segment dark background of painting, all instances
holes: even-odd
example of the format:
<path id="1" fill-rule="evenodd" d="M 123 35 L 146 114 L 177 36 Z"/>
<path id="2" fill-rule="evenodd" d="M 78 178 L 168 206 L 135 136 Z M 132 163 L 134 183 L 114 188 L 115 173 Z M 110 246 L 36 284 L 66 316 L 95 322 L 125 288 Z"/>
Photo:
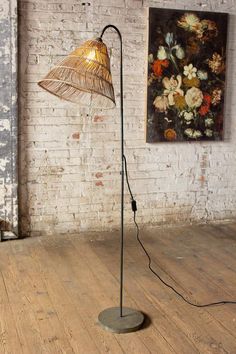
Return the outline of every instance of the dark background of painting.
<path id="1" fill-rule="evenodd" d="M 156 55 L 159 45 L 166 45 L 164 41 L 164 35 L 168 32 L 172 32 L 177 40 L 178 43 L 184 48 L 186 48 L 190 32 L 184 30 L 176 25 L 178 19 L 186 13 L 194 13 L 201 19 L 207 19 L 215 22 L 219 31 L 219 33 L 217 37 L 201 45 L 201 50 L 198 55 L 193 55 L 190 62 L 196 67 L 206 71 L 210 73 L 209 67 L 204 61 L 208 58 L 212 58 L 213 53 L 216 52 L 226 57 L 227 30 L 228 14 L 224 13 L 205 12 L 186 10 L 177 10 L 153 8 L 149 8 L 149 30 L 148 51 L 148 55 L 152 53 L 156 60 Z M 167 114 L 156 111 L 153 102 L 155 98 L 160 92 L 156 91 L 153 85 L 152 85 L 147 88 L 147 114 L 146 141 L 150 143 L 166 141 L 164 137 L 164 131 L 170 128 L 174 128 L 177 133 L 180 128 L 178 125 L 179 123 L 179 119 L 173 111 L 169 110 L 168 113 L 168 119 L 173 121 L 173 126 L 170 126 L 164 118 Z M 203 136 L 197 140 L 223 140 L 223 121 L 224 99 L 223 96 L 221 102 L 215 109 L 219 118 L 215 125 L 214 130 L 219 133 L 212 137 Z M 177 134 L 179 135 L 177 141 L 195 141 L 195 139 L 190 139 L 186 136 Z M 168 70 L 164 71 L 167 77 L 177 74 L 172 66 L 172 71 Z M 201 84 L 201 89 L 206 90 L 207 92 L 208 79 L 206 82 Z M 225 81 L 225 71 L 220 77 L 222 81 Z M 151 66 L 148 66 L 148 77 L 152 71 Z M 203 122 L 199 121 L 199 129 L 201 129 L 201 125 Z M 222 47 L 224 52 L 222 53 Z"/>

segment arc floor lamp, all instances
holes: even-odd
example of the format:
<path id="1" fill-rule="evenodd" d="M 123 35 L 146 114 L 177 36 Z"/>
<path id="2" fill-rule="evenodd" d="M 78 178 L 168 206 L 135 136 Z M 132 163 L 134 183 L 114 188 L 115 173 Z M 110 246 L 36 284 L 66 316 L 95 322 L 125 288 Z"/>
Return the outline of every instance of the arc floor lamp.
<path id="1" fill-rule="evenodd" d="M 93 40 L 88 40 L 59 63 L 49 72 L 45 78 L 37 83 L 44 89 L 60 98 L 76 103 L 87 104 L 95 108 L 113 108 L 115 105 L 114 89 L 112 83 L 112 78 L 110 70 L 110 60 L 108 54 L 107 48 L 102 39 L 106 30 L 110 28 L 116 31 L 120 40 L 120 106 L 121 128 L 121 217 L 120 240 L 120 302 L 119 306 L 106 309 L 99 314 L 98 321 L 104 329 L 117 333 L 124 333 L 136 331 L 142 326 L 144 319 L 144 315 L 140 312 L 123 306 L 123 289 L 124 267 L 124 125 L 123 102 L 123 66 L 122 43 L 122 37 L 118 28 L 113 25 L 106 25 L 102 31 L 101 36 Z"/>

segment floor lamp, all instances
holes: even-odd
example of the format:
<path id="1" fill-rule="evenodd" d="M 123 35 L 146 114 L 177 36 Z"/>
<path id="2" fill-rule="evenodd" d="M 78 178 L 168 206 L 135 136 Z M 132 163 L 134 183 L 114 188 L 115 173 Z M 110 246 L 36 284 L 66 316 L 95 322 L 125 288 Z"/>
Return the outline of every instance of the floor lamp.
<path id="1" fill-rule="evenodd" d="M 124 264 L 124 132 L 123 109 L 123 76 L 122 37 L 118 28 L 113 25 L 106 25 L 102 31 L 101 36 L 93 40 L 88 40 L 59 63 L 49 72 L 45 78 L 37 83 L 44 89 L 60 98 L 76 103 L 80 103 L 89 105 L 95 108 L 109 109 L 115 106 L 115 100 L 110 69 L 110 60 L 108 54 L 107 48 L 102 39 L 106 30 L 110 28 L 116 31 L 120 40 L 120 106 L 121 128 L 121 218 L 120 241 L 120 302 L 119 306 L 106 309 L 99 314 L 98 319 L 99 323 L 105 329 L 117 333 L 124 333 L 136 331 L 142 326 L 144 319 L 144 315 L 140 312 L 123 306 L 123 286 Z"/>

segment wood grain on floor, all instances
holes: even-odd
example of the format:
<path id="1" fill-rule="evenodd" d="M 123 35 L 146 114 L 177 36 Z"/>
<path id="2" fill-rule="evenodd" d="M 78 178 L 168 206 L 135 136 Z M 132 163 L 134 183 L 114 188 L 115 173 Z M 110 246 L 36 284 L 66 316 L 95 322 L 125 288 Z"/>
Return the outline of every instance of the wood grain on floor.
<path id="1" fill-rule="evenodd" d="M 147 260 L 135 237 L 135 230 L 125 234 L 125 305 L 141 310 L 148 316 L 143 329 L 134 333 L 118 335 L 103 331 L 97 323 L 97 315 L 105 308 L 119 305 L 119 233 L 56 236 L 35 238 L 0 243 L 0 353 L 17 354 L 36 354 L 79 353 L 84 354 L 111 353 L 144 354 L 148 353 L 167 354 L 236 354 L 236 305 L 229 305 L 206 308 L 194 308 L 185 303 L 169 289 L 164 286 L 147 268 Z M 224 224 L 171 228 L 153 228 L 142 231 L 140 236 L 153 259 L 153 268 L 167 281 L 194 303 L 203 303 L 222 300 L 236 300 L 236 224 Z"/>

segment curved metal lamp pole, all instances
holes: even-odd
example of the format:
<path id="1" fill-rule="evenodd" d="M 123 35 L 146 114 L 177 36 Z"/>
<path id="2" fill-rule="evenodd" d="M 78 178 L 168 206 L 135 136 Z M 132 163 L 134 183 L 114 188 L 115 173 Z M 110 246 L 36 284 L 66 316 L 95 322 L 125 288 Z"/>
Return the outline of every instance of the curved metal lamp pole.
<path id="1" fill-rule="evenodd" d="M 124 271 L 123 273 L 124 265 L 124 158 L 123 160 L 124 152 L 124 120 L 123 97 L 123 55 L 122 40 L 122 36 L 119 30 L 116 26 L 112 25 L 107 25 L 103 30 L 100 38 L 102 39 L 103 35 L 108 28 L 113 28 L 118 34 L 120 41 L 120 106 L 121 128 L 121 182 L 121 219 L 120 242 L 120 317 L 124 316 L 123 315 L 123 285 Z"/>
<path id="2" fill-rule="evenodd" d="M 49 72 L 44 79 L 40 80 L 38 84 L 47 91 L 62 99 L 76 103 L 91 104 L 93 100 L 94 107 L 106 108 L 110 108 L 114 106 L 115 102 L 114 92 L 110 70 L 110 62 L 106 46 L 103 42 L 102 38 L 106 30 L 110 28 L 116 31 L 120 40 L 120 104 L 121 126 L 121 219 L 120 242 L 120 302 L 119 307 L 108 308 L 100 313 L 98 317 L 99 323 L 106 329 L 116 333 L 123 333 L 135 331 L 140 328 L 144 320 L 144 315 L 140 312 L 123 306 L 124 251 L 124 162 L 124 127 L 123 104 L 123 62 L 122 37 L 118 28 L 113 25 L 106 25 L 103 30 L 100 37 L 94 40 L 89 40 L 76 49 L 53 68 Z"/>
<path id="3" fill-rule="evenodd" d="M 121 195 L 121 218 L 120 241 L 120 302 L 119 307 L 115 307 L 109 308 L 101 312 L 98 317 L 99 323 L 107 330 L 117 333 L 123 333 L 132 332 L 138 330 L 141 326 L 144 320 L 144 315 L 140 312 L 129 308 L 123 307 L 123 295 L 124 273 L 124 120 L 123 97 L 123 57 L 122 36 L 119 30 L 116 26 L 112 25 L 106 25 L 102 31 L 101 36 L 97 39 L 101 41 L 106 30 L 110 28 L 114 29 L 117 33 L 119 37 L 120 41 L 120 106 L 121 128 Z"/>

